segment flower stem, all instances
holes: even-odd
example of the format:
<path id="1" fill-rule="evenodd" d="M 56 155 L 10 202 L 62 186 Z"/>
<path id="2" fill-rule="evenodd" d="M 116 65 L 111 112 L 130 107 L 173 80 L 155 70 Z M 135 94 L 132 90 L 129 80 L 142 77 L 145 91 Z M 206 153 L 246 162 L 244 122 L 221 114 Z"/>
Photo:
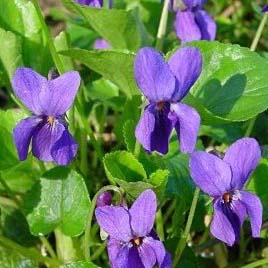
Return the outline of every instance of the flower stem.
<path id="1" fill-rule="evenodd" d="M 85 231 L 84 250 L 85 261 L 90 261 L 90 248 L 89 244 L 90 240 L 90 235 L 92 222 L 93 216 L 97 201 L 98 196 L 104 192 L 109 191 L 114 191 L 119 193 L 121 198 L 122 194 L 119 188 L 115 186 L 111 185 L 110 185 L 102 187 L 97 193 L 96 193 L 91 202 L 91 206 L 88 214 L 87 221 L 86 220 L 87 224 Z"/>
<path id="2" fill-rule="evenodd" d="M 257 47 L 258 43 L 260 39 L 266 23 L 268 18 L 268 12 L 266 12 L 263 17 L 260 23 L 257 31 L 253 41 L 250 48 L 251 51 L 255 51 Z M 256 115 L 255 117 L 254 117 L 250 119 L 248 127 L 245 134 L 245 137 L 249 137 L 252 131 L 256 121 L 257 117 Z"/>
<path id="3" fill-rule="evenodd" d="M 57 69 L 60 74 L 62 74 L 65 72 L 63 63 L 62 62 L 56 50 L 56 48 L 54 44 L 53 39 L 49 30 L 46 24 L 40 7 L 37 1 L 38 0 L 32 0 L 33 3 L 37 13 L 37 15 L 41 24 L 43 31 L 45 35 L 46 40 L 50 51 L 54 62 Z"/>
<path id="4" fill-rule="evenodd" d="M 259 267 L 263 265 L 268 264 L 268 258 L 264 258 L 266 259 L 259 260 L 251 263 L 247 265 L 240 267 L 243 268 L 252 268 Z"/>
<path id="5" fill-rule="evenodd" d="M 260 39 L 266 23 L 268 18 L 268 12 L 266 12 L 263 17 L 260 23 L 257 31 L 253 41 L 250 48 L 251 51 L 255 51 L 255 50 L 257 47 L 258 43 Z"/>
<path id="6" fill-rule="evenodd" d="M 190 210 L 188 218 L 185 229 L 181 237 L 175 252 L 175 254 L 173 262 L 173 266 L 174 268 L 177 267 L 178 264 L 181 256 L 185 248 L 188 236 L 190 232 L 191 227 L 193 220 L 197 204 L 199 197 L 200 189 L 198 188 L 196 188 L 194 194 Z"/>
<path id="7" fill-rule="evenodd" d="M 163 7 L 161 16 L 158 30 L 157 35 L 156 45 L 156 49 L 161 50 L 162 50 L 163 44 L 163 40 L 166 33 L 166 32 L 168 17 L 169 0 L 165 0 L 164 5 Z"/>

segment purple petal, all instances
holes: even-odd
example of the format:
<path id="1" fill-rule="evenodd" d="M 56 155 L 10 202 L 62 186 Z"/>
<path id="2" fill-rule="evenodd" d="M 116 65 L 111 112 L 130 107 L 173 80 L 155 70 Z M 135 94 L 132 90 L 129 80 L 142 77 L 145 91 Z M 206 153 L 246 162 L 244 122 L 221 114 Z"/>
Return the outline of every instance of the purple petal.
<path id="1" fill-rule="evenodd" d="M 178 101 L 185 97 L 192 86 L 196 81 L 200 75 L 202 70 L 202 56 L 199 49 L 191 47 L 185 47 L 176 51 L 171 57 L 168 62 L 171 70 L 176 77 L 178 81 L 176 90 L 172 100 Z"/>
<path id="2" fill-rule="evenodd" d="M 95 49 L 99 50 L 106 49 L 110 49 L 111 47 L 111 46 L 108 41 L 107 41 L 104 39 L 99 39 L 95 40 L 93 47 Z"/>
<path id="3" fill-rule="evenodd" d="M 143 243 L 147 244 L 149 246 L 153 249 L 155 256 L 156 256 L 157 264 L 160 265 L 162 264 L 166 255 L 166 252 L 164 246 L 162 242 L 158 240 L 154 240 L 153 238 L 148 238 L 150 237 L 143 239 Z"/>
<path id="4" fill-rule="evenodd" d="M 160 268 L 172 268 L 172 261 L 171 256 L 167 251 L 163 262 L 160 266 Z"/>
<path id="5" fill-rule="evenodd" d="M 151 102 L 156 102 L 172 100 L 171 99 L 175 89 L 175 78 L 170 69 L 168 65 L 165 61 L 163 57 L 159 52 L 152 48 L 147 47 L 139 50 L 136 56 L 134 67 L 135 77 L 137 84 L 143 93 Z"/>
<path id="6" fill-rule="evenodd" d="M 208 0 L 183 0 L 183 1 L 187 7 L 188 8 L 200 7 Z"/>
<path id="7" fill-rule="evenodd" d="M 13 76 L 12 82 L 12 86 L 17 97 L 24 103 L 27 108 L 37 115 L 41 115 L 43 111 L 43 109 L 40 100 L 40 96 L 39 96 L 41 92 L 46 91 L 47 87 L 47 79 L 36 72 L 29 68 L 17 68 Z"/>
<path id="8" fill-rule="evenodd" d="M 240 240 L 239 239 L 241 228 L 245 219 L 247 215 L 246 209 L 243 203 L 239 200 L 239 196 L 238 195 L 236 199 L 234 194 L 233 199 L 230 204 L 227 204 L 223 203 L 223 201 L 219 204 L 222 208 L 222 212 L 226 215 L 228 219 L 231 224 L 234 231 L 235 236 L 235 240 L 236 242 Z"/>
<path id="9" fill-rule="evenodd" d="M 24 161 L 27 158 L 29 145 L 32 137 L 35 130 L 38 125 L 42 120 L 40 117 L 34 116 L 27 118 L 20 121 L 16 126 L 13 131 L 13 137 L 18 153 L 20 161 Z"/>
<path id="10" fill-rule="evenodd" d="M 199 28 L 201 32 L 201 39 L 210 41 L 215 40 L 217 27 L 216 24 L 215 20 L 205 11 L 203 10 L 198 10 L 195 14 L 195 18 L 196 22 L 199 26 Z"/>
<path id="11" fill-rule="evenodd" d="M 151 268 L 155 266 L 157 261 L 156 257 L 155 252 L 151 246 L 146 243 L 141 243 L 143 244 L 138 247 L 138 250 L 139 254 L 142 264 L 143 262 L 144 268 Z"/>
<path id="12" fill-rule="evenodd" d="M 172 105 L 171 109 L 174 113 L 177 120 L 175 127 L 180 143 L 180 148 L 181 152 L 186 153 L 191 153 L 194 151 L 200 125 L 200 117 L 196 110 L 193 108 L 185 104 L 179 103 Z"/>
<path id="13" fill-rule="evenodd" d="M 64 125 L 57 121 L 52 125 L 52 126 L 48 123 L 42 125 L 41 124 L 39 129 L 37 129 L 33 135 L 32 142 L 32 152 L 34 156 L 43 161 L 54 161 L 54 159 L 51 154 L 51 150 L 53 146 L 61 137 L 65 129 Z"/>
<path id="14" fill-rule="evenodd" d="M 138 237 L 143 237 L 149 234 L 153 227 L 154 223 L 157 206 L 156 197 L 155 193 L 151 190 L 146 190 L 138 197 L 129 210 L 131 222 L 131 226 L 133 231 L 133 234 Z"/>
<path id="15" fill-rule="evenodd" d="M 227 151 L 223 160 L 228 163 L 231 167 L 232 171 L 232 180 L 231 184 L 233 189 L 241 189 L 249 177 L 252 171 L 255 169 L 259 162 L 261 157 L 261 152 L 260 147 L 258 143 L 255 139 L 251 138 L 242 138 L 237 141 L 231 145 Z"/>
<path id="16" fill-rule="evenodd" d="M 63 115 L 71 106 L 74 100 L 80 85 L 80 76 L 78 72 L 74 71 L 70 71 L 54 79 L 48 81 L 48 90 L 40 95 L 40 98 L 42 98 L 43 107 L 45 107 L 44 112 L 45 115 L 51 115 L 56 116 Z"/>
<path id="17" fill-rule="evenodd" d="M 132 247 L 131 249 L 130 247 L 129 254 L 128 265 L 124 267 L 121 268 L 123 268 L 127 267 L 128 268 L 144 268 L 144 266 L 142 262 L 141 261 L 138 251 L 137 247 Z M 117 268 L 119 267 L 115 267 L 113 268 Z"/>
<path id="18" fill-rule="evenodd" d="M 112 238 L 108 238 L 107 244 L 107 248 L 109 257 L 109 261 L 111 265 L 111 268 L 116 268 L 115 264 L 116 262 L 117 256 L 122 246 L 120 241 Z"/>
<path id="19" fill-rule="evenodd" d="M 196 40 L 200 40 L 202 36 L 198 25 L 197 24 L 195 20 L 195 14 L 192 12 L 187 10 L 185 11 L 178 11 L 176 15 L 176 20 L 175 18 L 174 26 L 176 33 L 176 34 L 180 39 L 182 43 L 188 42 Z"/>
<path id="20" fill-rule="evenodd" d="M 103 0 L 73 0 L 76 2 L 82 5 L 86 5 L 94 7 L 99 8 L 103 6 Z"/>
<path id="21" fill-rule="evenodd" d="M 104 206 L 106 207 L 102 207 L 96 208 L 95 213 L 98 223 L 102 229 L 110 235 L 110 237 L 124 242 L 129 242 L 132 238 L 132 236 L 130 224 L 130 219 L 128 211 L 124 208 L 119 206 L 115 207 L 111 206 Z"/>
<path id="22" fill-rule="evenodd" d="M 69 132 L 67 128 L 65 128 L 64 132 L 63 132 L 61 137 L 55 142 L 51 149 L 51 154 L 55 162 L 59 165 L 66 165 L 70 163 L 73 159 L 77 153 L 78 145 Z"/>
<path id="23" fill-rule="evenodd" d="M 260 233 L 262 224 L 262 212 L 263 210 L 261 202 L 259 198 L 255 195 L 251 193 L 247 192 L 241 191 L 241 200 L 245 206 L 250 219 L 252 232 L 252 236 L 255 237 L 260 237 Z"/>
<path id="24" fill-rule="evenodd" d="M 230 190 L 231 177 L 232 175 L 230 166 L 222 160 L 214 155 L 204 152 L 199 151 L 191 154 L 190 161 L 190 172 L 193 179 L 196 185 L 201 188 L 202 191 L 214 197 L 219 197 Z"/>
<path id="25" fill-rule="evenodd" d="M 211 233 L 213 236 L 231 246 L 235 243 L 236 239 L 236 235 L 231 223 L 228 218 L 222 210 L 221 200 L 219 200 L 214 203 L 214 214 L 210 229 Z"/>
<path id="26" fill-rule="evenodd" d="M 114 264 L 112 268 L 124 268 L 129 267 L 129 263 L 130 263 L 129 259 L 130 249 L 128 246 L 128 244 L 121 246 L 116 257 Z"/>
<path id="27" fill-rule="evenodd" d="M 150 152 L 155 151 L 161 154 L 166 154 L 168 151 L 169 139 L 173 126 L 172 121 L 168 117 L 169 107 L 165 107 L 163 111 L 159 111 L 155 105 L 151 104 L 145 108 L 144 113 L 141 117 L 139 122 L 136 127 L 135 134 L 138 141 L 142 144 L 143 148 Z"/>

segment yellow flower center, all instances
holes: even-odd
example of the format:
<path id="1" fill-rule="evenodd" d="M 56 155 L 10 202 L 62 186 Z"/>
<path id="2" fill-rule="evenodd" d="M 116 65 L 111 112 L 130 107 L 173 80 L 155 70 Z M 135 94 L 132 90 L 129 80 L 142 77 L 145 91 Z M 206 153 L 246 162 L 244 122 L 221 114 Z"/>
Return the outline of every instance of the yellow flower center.
<path id="1" fill-rule="evenodd" d="M 232 194 L 228 193 L 224 193 L 222 197 L 225 204 L 227 204 L 231 202 L 232 200 Z"/>
<path id="2" fill-rule="evenodd" d="M 138 237 L 133 239 L 133 245 L 134 243 L 137 247 L 138 246 L 142 243 L 142 239 Z"/>
<path id="3" fill-rule="evenodd" d="M 55 117 L 53 116 L 48 116 L 47 121 L 50 125 L 53 125 L 55 121 Z"/>

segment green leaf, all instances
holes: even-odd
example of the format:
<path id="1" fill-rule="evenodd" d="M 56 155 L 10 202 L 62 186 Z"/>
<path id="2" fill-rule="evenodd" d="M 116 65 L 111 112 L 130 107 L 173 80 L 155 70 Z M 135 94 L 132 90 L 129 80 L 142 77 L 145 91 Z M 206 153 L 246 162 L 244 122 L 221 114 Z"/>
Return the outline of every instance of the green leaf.
<path id="1" fill-rule="evenodd" d="M 11 84 L 11 80 L 14 72 L 17 67 L 23 65 L 22 54 L 22 43 L 21 45 L 22 40 L 19 36 L 14 34 L 11 32 L 6 31 L 0 28 L 0 63 L 5 71 L 6 74 L 9 82 L 9 84 Z"/>
<path id="2" fill-rule="evenodd" d="M 167 179 L 169 175 L 169 171 L 167 170 L 158 169 L 158 170 L 150 175 L 148 182 L 149 182 L 153 185 L 155 186 L 159 186 L 165 183 L 166 183 Z"/>
<path id="3" fill-rule="evenodd" d="M 214 42 L 201 41 L 191 43 L 191 45 L 197 47 L 201 50 L 203 57 L 203 70 L 201 75 L 197 82 L 194 86 L 191 91 L 197 102 L 201 104 L 209 112 L 219 119 L 229 121 L 245 121 L 255 116 L 268 108 L 268 102 L 266 101 L 268 96 L 268 78 L 266 70 L 268 69 L 268 62 L 256 53 L 251 51 L 247 48 L 244 48 L 237 45 L 225 44 Z"/>
<path id="4" fill-rule="evenodd" d="M 61 54 L 69 56 L 76 60 L 78 60 L 94 71 L 102 75 L 104 78 L 109 80 L 119 87 L 120 90 L 127 95 L 130 99 L 133 94 L 139 94 L 134 78 L 133 71 L 133 64 L 135 55 L 133 53 L 120 51 L 104 50 L 99 50 L 91 51 L 79 49 L 73 49 L 61 52 Z"/>
<path id="5" fill-rule="evenodd" d="M 19 163 L 19 159 L 18 158 L 16 149 L 14 144 L 12 135 L 13 129 L 20 120 L 26 117 L 25 113 L 21 111 L 17 110 L 13 109 L 15 110 L 0 111 L 0 137 L 5 137 L 1 139 L 0 140 L 0 170 L 2 170 L 14 167 L 15 165 Z"/>
<path id="6" fill-rule="evenodd" d="M 77 261 L 79 262 L 75 262 L 67 263 L 61 266 L 61 268 L 100 268 L 100 267 L 91 262 L 83 261 Z"/>
<path id="7" fill-rule="evenodd" d="M 119 91 L 117 86 L 114 85 L 111 81 L 101 78 L 102 79 L 95 80 L 92 84 L 91 86 L 87 86 L 86 89 L 87 89 L 86 94 L 87 92 L 88 97 L 94 100 L 99 100 L 105 103 L 105 101 L 114 97 L 116 97 L 119 95 Z"/>
<path id="8" fill-rule="evenodd" d="M 199 132 L 199 136 L 207 136 L 211 137 L 216 141 L 223 143 L 226 143 L 230 144 L 234 142 L 238 139 L 244 136 L 245 130 L 242 129 L 242 124 L 240 123 L 232 123 L 230 124 L 218 125 L 216 126 L 202 125 Z"/>
<path id="9" fill-rule="evenodd" d="M 141 163 L 136 159 L 134 155 L 129 152 L 125 151 L 117 151 L 105 155 L 103 162 L 104 162 L 105 170 L 108 178 L 112 181 L 118 182 L 116 181 L 121 180 L 128 182 L 132 182 L 141 181 L 146 178 L 146 173 Z"/>
<path id="10" fill-rule="evenodd" d="M 30 228 L 31 233 L 35 235 L 42 234 L 48 234 L 56 228 L 59 227 L 64 234 L 68 236 L 77 236 L 83 232 L 86 224 L 86 220 L 90 206 L 90 202 L 86 186 L 82 177 L 76 172 L 67 168 L 57 167 L 45 173 L 41 178 L 39 183 L 35 184 L 31 191 L 27 195 L 24 201 L 24 209 Z"/>
<path id="11" fill-rule="evenodd" d="M 34 6 L 30 1 L 22 0 L 11 1 L 9 0 L 0 0 L 0 26 L 4 29 L 12 32 L 20 37 L 22 41 L 21 45 L 22 47 L 22 55 L 24 64 L 28 66 L 45 75 L 47 75 L 48 71 L 52 65 L 52 60 L 44 39 L 43 36 L 43 31 Z"/>
<path id="12" fill-rule="evenodd" d="M 268 182 L 267 178 L 268 170 L 268 160 L 263 158 L 254 172 L 247 186 L 247 190 L 251 191 L 257 195 L 261 200 L 264 207 L 268 206 L 267 205 L 268 195 L 268 190 L 267 192 L 268 186 Z M 267 211 L 268 210 L 264 209 L 264 218 L 268 217 L 267 216 Z"/>
<path id="13" fill-rule="evenodd" d="M 63 0 L 64 5 L 73 12 L 74 12 L 82 16 L 86 23 L 90 26 L 112 45 L 113 48 L 118 49 L 127 49 L 135 51 L 142 45 L 150 45 L 151 39 L 145 29 L 144 25 L 143 25 L 138 12 L 136 9 L 128 11 L 115 9 L 98 9 L 86 6 L 82 6 L 71 1 L 67 0 Z"/>

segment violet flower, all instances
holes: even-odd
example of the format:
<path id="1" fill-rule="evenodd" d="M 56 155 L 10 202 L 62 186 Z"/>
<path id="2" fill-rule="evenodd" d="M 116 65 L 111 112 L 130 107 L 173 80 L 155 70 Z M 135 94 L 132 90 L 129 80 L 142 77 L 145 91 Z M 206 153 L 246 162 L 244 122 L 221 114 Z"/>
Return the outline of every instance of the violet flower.
<path id="1" fill-rule="evenodd" d="M 213 197 L 214 209 L 214 216 L 210 228 L 212 235 L 221 240 L 230 246 L 239 240 L 240 229 L 247 215 L 250 217 L 252 233 L 253 237 L 259 237 L 262 223 L 262 205 L 258 197 L 251 193 L 242 190 L 250 176 L 252 171 L 256 168 L 261 157 L 261 153 L 260 148 L 256 140 L 252 138 L 242 138 L 230 146 L 222 160 L 214 155 L 204 152 L 195 152 L 191 155 L 190 162 L 190 169 L 191 175 L 194 181 L 201 190 Z"/>
<path id="2" fill-rule="evenodd" d="M 111 265 L 112 268 L 152 268 L 157 265 L 161 268 L 171 268 L 171 260 L 170 256 L 166 251 L 162 242 L 158 240 L 153 230 L 154 222 L 157 206 L 155 193 L 151 190 L 146 190 L 139 196 L 130 209 L 128 209 L 122 206 L 106 206 L 96 208 L 95 212 L 96 218 L 101 228 L 109 235 L 108 242 L 108 253 Z"/>
<path id="3" fill-rule="evenodd" d="M 106 39 L 99 38 L 101 39 L 96 39 L 93 45 L 93 48 L 97 50 L 110 49 L 111 47 L 111 46 L 108 41 L 104 40 Z"/>
<path id="4" fill-rule="evenodd" d="M 216 34 L 216 30 L 217 26 L 214 20 L 206 11 L 202 9 L 202 5 L 207 1 L 205 0 L 182 0 L 186 6 L 186 10 L 178 10 L 176 14 L 176 18 L 174 23 L 174 27 L 177 35 L 180 39 L 182 43 L 197 40 L 215 40 Z"/>
<path id="5" fill-rule="evenodd" d="M 80 77 L 78 72 L 74 71 L 70 71 L 62 75 L 55 79 L 49 80 L 29 68 L 18 68 L 15 72 L 13 77 L 12 84 L 15 94 L 34 115 L 20 121 L 13 130 L 13 137 L 21 162 L 27 158 L 28 150 L 31 140 L 32 142 L 32 152 L 34 156 L 43 161 L 54 161 L 60 165 L 66 165 L 73 159 L 76 154 L 78 146 L 68 130 L 68 126 L 65 117 L 65 113 L 71 106 L 73 102 L 80 85 Z"/>
<path id="6" fill-rule="evenodd" d="M 152 152 L 154 150 L 161 154 L 166 154 L 168 151 L 169 139 L 172 129 L 175 127 L 180 143 L 180 148 L 181 152 L 186 153 L 192 152 L 195 147 L 198 132 L 200 124 L 200 117 L 194 108 L 179 102 L 185 97 L 192 86 L 198 78 L 202 69 L 202 57 L 200 52 L 197 48 L 189 47 L 185 47 L 178 50 L 171 56 L 167 63 L 161 54 L 154 49 L 146 47 L 139 50 L 135 60 L 135 78 L 138 86 L 150 102 L 145 108 L 144 112 L 136 128 L 135 134 L 137 139 L 147 151 Z"/>

